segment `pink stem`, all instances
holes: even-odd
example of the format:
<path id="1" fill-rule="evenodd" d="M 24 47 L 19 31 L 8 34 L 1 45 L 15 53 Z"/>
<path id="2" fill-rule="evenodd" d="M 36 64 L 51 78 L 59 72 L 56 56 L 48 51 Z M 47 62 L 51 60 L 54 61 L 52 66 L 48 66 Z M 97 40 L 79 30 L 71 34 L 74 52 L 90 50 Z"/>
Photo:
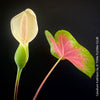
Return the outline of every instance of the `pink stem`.
<path id="1" fill-rule="evenodd" d="M 20 77 L 21 75 L 22 69 L 19 69 L 18 67 L 17 73 L 15 86 L 14 93 L 14 100 L 17 100 L 18 89 Z"/>
<path id="2" fill-rule="evenodd" d="M 42 82 L 39 87 L 37 91 L 36 92 L 35 96 L 34 96 L 33 100 L 37 100 L 36 99 L 40 91 L 47 79 L 50 75 L 54 69 L 60 61 L 62 58 L 59 58 L 57 62 L 55 64 L 51 69 Z"/>

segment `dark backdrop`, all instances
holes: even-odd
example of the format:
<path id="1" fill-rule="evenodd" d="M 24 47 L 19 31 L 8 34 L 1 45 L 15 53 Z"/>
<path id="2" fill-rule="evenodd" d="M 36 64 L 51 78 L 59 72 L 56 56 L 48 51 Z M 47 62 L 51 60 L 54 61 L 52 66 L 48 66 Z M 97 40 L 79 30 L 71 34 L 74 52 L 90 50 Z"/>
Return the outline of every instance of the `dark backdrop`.
<path id="1" fill-rule="evenodd" d="M 72 33 L 72 34 L 80 44 L 87 48 L 95 58 L 95 38 L 100 32 L 100 5 L 99 0 L 82 0 L 78 1 L 74 0 L 25 0 L 1 0 L 0 3 L 0 59 L 0 98 L 2 98 L 2 100 L 13 100 L 13 93 L 15 80 L 16 76 L 16 72 L 17 68 L 13 58 L 14 58 L 14 54 L 17 47 L 18 47 L 18 43 L 14 38 L 11 33 L 10 26 L 10 21 L 12 17 L 19 13 L 27 8 L 30 8 L 36 13 L 38 22 L 39 30 L 37 37 L 31 42 L 29 47 L 30 51 L 29 60 L 27 64 L 22 73 L 22 74 L 19 87 L 18 100 L 32 100 L 33 97 L 38 87 L 42 81 L 45 76 L 52 67 L 57 60 L 57 59 L 50 54 L 49 49 L 49 45 L 46 39 L 44 34 L 44 30 L 48 30 L 54 35 L 57 30 L 64 29 Z M 81 72 L 67 60 L 64 61 L 61 61 L 52 73 L 46 82 L 38 96 L 37 100 L 74 100 L 72 99 L 78 100 L 82 100 L 83 98 L 86 100 L 94 100 L 96 99 L 95 92 L 95 73 L 91 79 L 89 78 Z"/>

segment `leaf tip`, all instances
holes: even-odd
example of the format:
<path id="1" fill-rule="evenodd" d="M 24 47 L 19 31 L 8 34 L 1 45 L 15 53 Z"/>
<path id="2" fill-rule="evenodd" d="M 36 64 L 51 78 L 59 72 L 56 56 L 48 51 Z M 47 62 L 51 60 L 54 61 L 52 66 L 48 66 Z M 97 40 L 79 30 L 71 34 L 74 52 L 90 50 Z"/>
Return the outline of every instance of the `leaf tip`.
<path id="1" fill-rule="evenodd" d="M 47 34 L 50 32 L 47 30 L 44 31 L 46 35 Z"/>
<path id="2" fill-rule="evenodd" d="M 87 75 L 89 76 L 87 77 L 92 78 L 95 72 L 95 67 L 94 67 L 92 72 L 90 72 L 92 73 Z"/>

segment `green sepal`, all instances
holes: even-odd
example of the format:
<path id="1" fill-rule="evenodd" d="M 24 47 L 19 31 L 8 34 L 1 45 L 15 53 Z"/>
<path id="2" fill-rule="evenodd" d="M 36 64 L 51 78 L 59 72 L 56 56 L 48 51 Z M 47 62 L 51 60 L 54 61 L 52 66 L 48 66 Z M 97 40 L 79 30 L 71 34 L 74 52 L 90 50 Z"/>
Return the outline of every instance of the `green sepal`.
<path id="1" fill-rule="evenodd" d="M 29 56 L 28 44 L 24 46 L 21 44 L 20 43 L 15 53 L 14 59 L 17 66 L 17 67 L 21 69 L 24 68 L 28 60 Z"/>

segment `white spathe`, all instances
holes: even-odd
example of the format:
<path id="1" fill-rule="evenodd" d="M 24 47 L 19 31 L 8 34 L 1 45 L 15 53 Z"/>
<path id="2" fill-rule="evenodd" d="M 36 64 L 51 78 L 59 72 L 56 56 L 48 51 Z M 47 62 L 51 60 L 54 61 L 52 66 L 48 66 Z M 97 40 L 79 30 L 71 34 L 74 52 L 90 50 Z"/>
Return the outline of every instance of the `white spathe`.
<path id="1" fill-rule="evenodd" d="M 11 19 L 11 30 L 13 35 L 17 41 L 23 45 L 25 45 L 32 41 L 36 36 L 38 32 L 37 18 L 36 17 L 35 13 L 30 9 L 26 9 L 26 10 L 20 13 Z"/>

